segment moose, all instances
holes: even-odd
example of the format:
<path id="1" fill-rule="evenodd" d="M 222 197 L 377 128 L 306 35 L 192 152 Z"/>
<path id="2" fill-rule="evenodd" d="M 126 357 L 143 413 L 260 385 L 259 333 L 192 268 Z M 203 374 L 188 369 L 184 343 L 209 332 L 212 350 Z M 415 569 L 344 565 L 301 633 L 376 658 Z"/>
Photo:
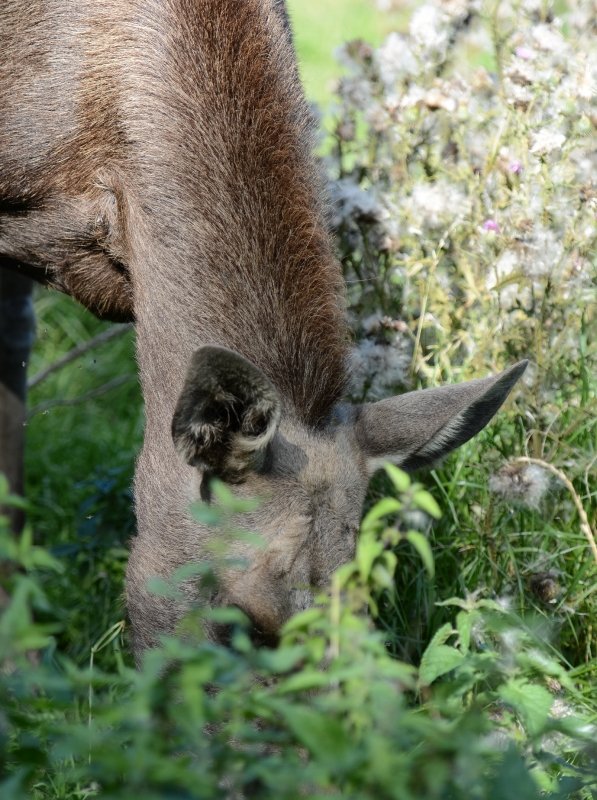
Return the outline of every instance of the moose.
<path id="1" fill-rule="evenodd" d="M 146 585 L 153 576 L 168 579 L 179 566 L 203 560 L 212 531 L 192 518 L 188 507 L 199 498 L 209 501 L 212 477 L 225 482 L 238 497 L 260 497 L 259 509 L 239 515 L 238 527 L 260 534 L 264 547 L 237 542 L 234 553 L 246 559 L 247 568 L 224 570 L 207 602 L 215 606 L 234 605 L 246 612 L 258 641 L 274 645 L 284 621 L 311 602 L 313 590 L 326 585 L 333 570 L 353 556 L 365 493 L 371 476 L 387 460 L 410 472 L 429 465 L 478 433 L 497 411 L 526 367 L 523 361 L 497 376 L 405 394 L 370 404 L 346 405 L 349 345 L 341 270 L 331 238 L 323 179 L 312 152 L 313 121 L 300 84 L 288 16 L 282 0 L 34 0 L 30 3 L 6 0 L 0 22 L 0 254 L 2 266 L 67 293 L 104 320 L 135 320 L 139 369 L 146 410 L 146 430 L 133 484 L 138 525 L 128 564 L 126 594 L 137 660 L 178 622 L 188 604 L 198 599 L 197 583 L 184 584 L 185 603 L 150 592 Z M 216 640 L 225 634 L 216 626 L 207 633 Z"/>

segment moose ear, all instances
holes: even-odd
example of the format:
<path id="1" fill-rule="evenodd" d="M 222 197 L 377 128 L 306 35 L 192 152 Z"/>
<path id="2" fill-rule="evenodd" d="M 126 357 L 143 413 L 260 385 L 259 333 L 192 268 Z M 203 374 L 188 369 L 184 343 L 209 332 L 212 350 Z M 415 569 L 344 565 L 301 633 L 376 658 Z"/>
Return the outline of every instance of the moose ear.
<path id="1" fill-rule="evenodd" d="M 367 459 L 370 475 L 387 462 L 392 462 L 409 472 L 427 466 L 469 440 L 487 424 L 500 407 L 514 385 L 526 369 L 528 361 L 521 361 L 499 375 L 458 384 L 417 391 L 358 407 L 354 419 L 355 433 L 358 444 Z"/>
<path id="2" fill-rule="evenodd" d="M 207 345 L 196 350 L 191 357 L 186 379 L 174 413 L 172 431 L 175 447 L 180 457 L 190 465 L 206 470 L 227 481 L 239 481 L 248 472 L 260 468 L 263 464 L 268 445 L 278 426 L 280 415 L 280 401 L 277 392 L 268 378 L 259 368 L 239 354 L 224 347 Z"/>

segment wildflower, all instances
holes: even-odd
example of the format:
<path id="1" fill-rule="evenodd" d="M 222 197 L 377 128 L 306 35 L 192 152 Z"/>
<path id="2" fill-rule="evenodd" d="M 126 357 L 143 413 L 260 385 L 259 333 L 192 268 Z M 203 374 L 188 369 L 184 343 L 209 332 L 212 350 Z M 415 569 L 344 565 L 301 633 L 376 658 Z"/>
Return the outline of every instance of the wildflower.
<path id="1" fill-rule="evenodd" d="M 352 395 L 361 398 L 366 395 L 368 400 L 379 400 L 394 394 L 397 387 L 404 387 L 408 386 L 411 357 L 411 346 L 406 337 L 397 335 L 392 342 L 367 338 L 361 341 L 356 349 L 352 352 L 349 366 L 352 374 Z"/>
<path id="2" fill-rule="evenodd" d="M 394 32 L 389 34 L 384 44 L 377 50 L 376 59 L 380 77 L 386 89 L 391 90 L 400 78 L 410 75 L 416 76 L 420 69 L 417 61 L 405 36 Z"/>
<path id="3" fill-rule="evenodd" d="M 339 92 L 345 100 L 359 110 L 365 110 L 371 102 L 371 85 L 367 79 L 357 76 L 349 76 L 341 79 L 339 87 Z"/>
<path id="4" fill-rule="evenodd" d="M 538 49 L 550 52 L 555 55 L 563 55 L 567 52 L 568 46 L 563 37 L 559 32 L 549 25 L 542 23 L 533 27 L 532 32 L 533 39 L 535 44 Z"/>
<path id="5" fill-rule="evenodd" d="M 512 173 L 518 175 L 520 175 L 523 169 L 523 164 L 519 161 L 512 161 L 509 165 L 508 169 Z"/>
<path id="6" fill-rule="evenodd" d="M 519 58 L 525 60 L 530 60 L 535 57 L 535 52 L 531 49 L 527 47 L 520 46 L 515 49 L 515 55 Z"/>
<path id="7" fill-rule="evenodd" d="M 448 32 L 444 24 L 441 14 L 437 8 L 429 4 L 425 4 L 417 9 L 412 16 L 410 24 L 410 34 L 414 42 L 422 52 L 426 58 L 437 58 L 442 59 L 445 55 L 449 41 Z"/>
<path id="8" fill-rule="evenodd" d="M 331 224 L 338 228 L 343 219 L 351 218 L 358 222 L 373 224 L 380 222 L 383 215 L 381 207 L 375 195 L 362 189 L 355 181 L 349 178 L 345 178 L 335 182 L 331 187 L 331 191 L 337 212 Z"/>
<path id="9" fill-rule="evenodd" d="M 553 231 L 535 223 L 533 227 L 533 234 L 521 246 L 522 265 L 525 273 L 530 277 L 536 279 L 545 277 L 551 274 L 561 263 L 564 250 L 561 240 Z"/>
<path id="10" fill-rule="evenodd" d="M 483 224 L 483 229 L 486 231 L 492 231 L 498 233 L 500 232 L 500 228 L 496 220 L 490 219 L 486 219 Z"/>
<path id="11" fill-rule="evenodd" d="M 443 181 L 431 184 L 427 183 L 420 183 L 414 187 L 411 198 L 412 206 L 414 214 L 423 220 L 424 224 L 431 229 L 442 227 L 449 219 L 453 219 L 458 213 L 466 212 L 470 206 L 469 202 L 457 187 Z"/>
<path id="12" fill-rule="evenodd" d="M 549 154 L 553 151 L 561 148 L 566 140 L 565 136 L 552 130 L 544 128 L 536 132 L 533 139 L 533 143 L 530 152 L 538 156 L 544 156 Z"/>
<path id="13" fill-rule="evenodd" d="M 533 509 L 537 510 L 542 499 L 549 489 L 550 481 L 548 473 L 539 466 L 532 464 L 507 464 L 489 479 L 489 490 L 507 501 Z"/>
<path id="14" fill-rule="evenodd" d="M 597 89 L 592 71 L 588 66 L 576 76 L 576 84 L 572 86 L 571 91 L 582 100 L 587 101 L 587 102 L 592 100 L 597 92 Z"/>
<path id="15" fill-rule="evenodd" d="M 537 82 L 538 78 L 537 74 L 532 64 L 515 61 L 505 72 L 505 77 L 509 79 L 511 82 L 520 86 L 529 86 Z"/>

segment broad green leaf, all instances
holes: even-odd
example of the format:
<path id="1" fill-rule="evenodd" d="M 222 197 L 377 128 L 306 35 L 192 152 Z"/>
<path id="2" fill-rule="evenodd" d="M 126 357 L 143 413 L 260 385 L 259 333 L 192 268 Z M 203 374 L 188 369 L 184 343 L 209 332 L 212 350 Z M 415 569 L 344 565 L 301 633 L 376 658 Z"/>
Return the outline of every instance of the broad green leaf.
<path id="1" fill-rule="evenodd" d="M 334 678 L 327 673 L 317 670 L 306 671 L 308 670 L 303 671 L 291 676 L 279 684 L 277 691 L 277 695 L 327 687 Z"/>
<path id="2" fill-rule="evenodd" d="M 305 657 L 306 653 L 304 646 L 301 645 L 287 646 L 280 645 L 277 649 L 272 650 L 264 648 L 257 651 L 258 662 L 268 670 L 274 673 L 281 674 L 287 672 L 295 667 L 299 661 Z"/>
<path id="3" fill-rule="evenodd" d="M 460 647 L 463 652 L 468 652 L 470 648 L 470 641 L 472 626 L 479 616 L 478 612 L 474 611 L 471 612 L 461 611 L 457 614 L 456 621 L 456 627 L 460 636 Z"/>
<path id="4" fill-rule="evenodd" d="M 530 736 L 536 736 L 542 732 L 545 727 L 546 721 L 554 699 L 551 693 L 545 687 L 523 681 L 512 680 L 499 688 L 498 694 L 503 701 L 515 709 L 521 717 Z"/>
<path id="5" fill-rule="evenodd" d="M 380 562 L 375 565 L 371 573 L 371 577 L 374 579 L 376 587 L 387 589 L 391 589 L 394 584 L 394 574 L 397 560 L 395 554 L 387 551 L 384 555 L 385 564 Z"/>
<path id="6" fill-rule="evenodd" d="M 392 513 L 399 511 L 404 506 L 396 498 L 384 498 L 376 503 L 365 516 L 362 522 L 362 529 L 365 529 L 386 515 Z"/>
<path id="7" fill-rule="evenodd" d="M 366 582 L 369 577 L 373 564 L 376 558 L 383 553 L 383 544 L 373 539 L 366 539 L 362 538 L 358 544 L 356 558 L 362 580 Z"/>
<path id="8" fill-rule="evenodd" d="M 419 686 L 426 686 L 430 685 L 439 677 L 449 672 L 460 664 L 465 657 L 460 651 L 453 647 L 445 645 L 440 645 L 434 646 L 430 645 L 423 655 L 419 670 Z"/>
<path id="9" fill-rule="evenodd" d="M 444 601 L 436 601 L 435 605 L 439 607 L 450 606 L 457 606 L 461 608 L 466 610 L 470 610 L 474 607 L 469 600 L 465 600 L 461 598 L 456 597 L 452 597 Z"/>
<path id="10" fill-rule="evenodd" d="M 429 648 L 439 645 L 444 644 L 452 635 L 457 633 L 450 623 L 445 623 L 442 627 L 437 630 L 432 639 L 429 645 Z"/>
<path id="11" fill-rule="evenodd" d="M 542 795 L 530 775 L 524 760 L 515 744 L 511 743 L 492 781 L 487 796 L 493 800 L 540 800 Z"/>
<path id="12" fill-rule="evenodd" d="M 198 502 L 192 504 L 190 507 L 190 513 L 196 521 L 211 527 L 216 526 L 222 523 L 223 517 L 222 511 L 216 507 L 205 504 L 205 503 Z"/>
<path id="13" fill-rule="evenodd" d="M 202 614 L 205 619 L 211 620 L 221 624 L 233 624 L 248 625 L 248 618 L 240 608 L 229 606 L 220 607 L 205 609 Z"/>
<path id="14" fill-rule="evenodd" d="M 427 539 L 422 533 L 410 530 L 406 535 L 406 538 L 413 546 L 417 551 L 423 562 L 427 570 L 429 577 L 433 578 L 435 574 L 435 567 L 434 560 L 431 548 Z"/>
<path id="15" fill-rule="evenodd" d="M 384 468 L 394 485 L 399 492 L 404 492 L 410 487 L 410 478 L 407 473 L 390 463 L 385 463 Z"/>
<path id="16" fill-rule="evenodd" d="M 413 500 L 416 505 L 431 516 L 437 519 L 441 518 L 441 511 L 439 506 L 436 501 L 429 492 L 422 490 L 415 493 L 413 497 Z"/>
<path id="17" fill-rule="evenodd" d="M 345 759 L 351 750 L 351 743 L 339 722 L 322 713 L 304 706 L 292 706 L 285 703 L 279 703 L 278 709 L 297 739 L 308 749 L 315 760 L 335 765 Z"/>
<path id="18" fill-rule="evenodd" d="M 314 607 L 298 613 L 285 623 L 282 629 L 282 633 L 285 634 L 291 631 L 305 627 L 308 628 L 314 623 L 321 619 L 325 615 L 323 610 L 320 608 Z"/>
<path id="19" fill-rule="evenodd" d="M 523 652 L 518 655 L 518 661 L 520 665 L 528 670 L 535 670 L 541 673 L 555 678 L 572 693 L 578 693 L 573 680 L 562 665 L 539 650 L 534 649 Z"/>

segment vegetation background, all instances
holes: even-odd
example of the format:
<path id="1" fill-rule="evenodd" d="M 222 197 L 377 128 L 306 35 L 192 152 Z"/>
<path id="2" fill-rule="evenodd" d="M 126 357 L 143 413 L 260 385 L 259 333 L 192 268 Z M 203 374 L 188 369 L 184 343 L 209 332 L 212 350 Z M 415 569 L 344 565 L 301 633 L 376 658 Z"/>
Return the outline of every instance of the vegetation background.
<path id="1" fill-rule="evenodd" d="M 336 231 L 347 283 L 356 348 L 356 400 L 485 374 L 530 356 L 530 377 L 485 431 L 420 480 L 431 495 L 397 475 L 379 475 L 371 486 L 360 550 L 314 616 L 291 625 L 278 658 L 249 651 L 240 630 L 233 653 L 171 642 L 139 677 L 132 672 L 122 594 L 128 541 L 135 531 L 130 486 L 143 431 L 143 410 L 134 357 L 134 331 L 127 328 L 42 378 L 44 369 L 109 329 L 66 297 L 40 290 L 36 294 L 37 339 L 32 360 L 27 435 L 27 492 L 34 543 L 4 544 L 4 554 L 27 572 L 5 580 L 15 601 L 0 623 L 0 737 L 6 748 L 6 797 L 160 797 L 313 796 L 334 787 L 350 798 L 470 798 L 595 797 L 597 566 L 590 549 L 597 519 L 596 197 L 591 175 L 597 150 L 595 91 L 580 84 L 586 58 L 564 48 L 550 3 L 445 3 L 447 18 L 419 17 L 419 29 L 410 21 L 420 4 L 377 3 L 360 0 L 289 0 L 307 95 L 320 104 L 327 136 L 319 150 L 332 178 Z M 249 674 L 281 675 L 274 689 L 250 690 Z M 587 13 L 585 49 L 591 67 L 593 4 L 577 3 Z M 485 27 L 485 38 L 461 17 L 470 5 Z M 365 601 L 376 618 L 377 634 L 355 612 Z M 195 682 L 221 686 L 217 697 L 193 694 Z M 43 642 L 42 664 L 31 666 L 24 654 Z M 418 72 L 403 55 L 406 42 L 415 58 L 431 64 Z M 223 726 L 207 740 L 198 719 Z M 180 755 L 193 742 L 203 761 Z M 180 698 L 197 713 L 193 723 L 180 709 Z M 174 657 L 182 667 L 159 677 Z M 222 507 L 232 513 L 234 500 L 222 494 Z M 519 457 L 531 457 L 550 467 L 520 463 Z M 303 691 L 328 688 L 317 700 Z M 383 47 L 377 57 L 364 42 Z"/>

